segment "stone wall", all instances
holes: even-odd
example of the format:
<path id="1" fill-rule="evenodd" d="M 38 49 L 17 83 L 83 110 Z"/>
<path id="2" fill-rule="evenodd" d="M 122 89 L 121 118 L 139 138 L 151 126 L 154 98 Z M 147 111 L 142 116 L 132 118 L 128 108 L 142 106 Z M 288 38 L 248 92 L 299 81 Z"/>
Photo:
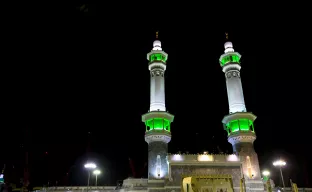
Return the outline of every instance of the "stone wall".
<path id="1" fill-rule="evenodd" d="M 240 157 L 235 154 L 168 154 L 168 161 L 173 163 L 176 162 L 190 163 L 195 162 L 240 162 Z"/>
<path id="2" fill-rule="evenodd" d="M 153 142 L 149 143 L 148 148 L 148 179 L 153 179 L 164 178 L 168 176 L 168 167 L 167 160 L 168 144 L 164 142 L 160 141 L 155 141 L 157 142 Z M 160 177 L 158 177 L 156 169 L 157 165 L 157 158 L 158 154 L 160 156 L 161 166 L 161 172 Z"/>
<path id="3" fill-rule="evenodd" d="M 240 157 L 242 164 L 243 171 L 246 178 L 251 179 L 261 180 L 261 175 L 258 158 L 257 154 L 254 150 L 253 145 L 241 145 L 246 143 L 239 143 L 241 148 L 240 147 L 240 151 L 238 153 Z M 248 165 L 250 166 L 250 171 L 252 172 L 249 172 Z M 237 145 L 236 145 L 232 148 L 237 147 Z M 248 159 L 249 157 L 249 161 Z"/>

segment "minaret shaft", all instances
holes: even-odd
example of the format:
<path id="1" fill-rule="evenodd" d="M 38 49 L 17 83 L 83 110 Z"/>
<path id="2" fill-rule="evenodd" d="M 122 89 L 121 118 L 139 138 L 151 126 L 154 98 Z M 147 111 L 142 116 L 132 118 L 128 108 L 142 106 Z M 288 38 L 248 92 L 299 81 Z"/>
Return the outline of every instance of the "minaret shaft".
<path id="1" fill-rule="evenodd" d="M 142 115 L 142 121 L 146 124 L 145 140 L 148 144 L 148 180 L 161 180 L 168 179 L 169 175 L 167 156 L 168 152 L 168 144 L 171 139 L 170 125 L 173 120 L 174 116 L 167 112 L 166 113 L 165 100 L 165 84 L 164 75 L 166 68 L 166 63 L 168 55 L 162 50 L 160 41 L 156 40 L 153 44 L 153 50 L 146 56 L 149 61 L 150 79 L 150 109 L 148 113 Z"/>
<path id="2" fill-rule="evenodd" d="M 225 116 L 222 121 L 225 125 L 225 129 L 228 133 L 228 142 L 232 144 L 233 152 L 239 155 L 242 161 L 242 170 L 244 175 L 246 187 L 246 192 L 259 191 L 264 191 L 263 183 L 261 179 L 261 175 L 260 170 L 257 153 L 255 152 L 253 144 L 256 138 L 253 123 L 256 118 L 256 116 L 251 113 L 247 112 L 245 104 L 241 80 L 240 71 L 241 67 L 240 62 L 241 55 L 233 50 L 233 46 L 231 42 L 225 42 L 225 52 L 220 58 L 220 62 L 222 69 L 225 74 L 229 106 L 229 115 Z"/>
<path id="3" fill-rule="evenodd" d="M 164 74 L 164 70 L 160 69 L 156 69 L 152 71 L 151 70 L 150 89 L 150 111 L 166 111 L 165 102 L 165 89 Z"/>
<path id="4" fill-rule="evenodd" d="M 230 113 L 241 112 L 246 112 L 246 108 L 245 105 L 243 92 L 242 85 L 241 81 L 240 74 L 239 70 L 231 70 L 226 72 L 226 84 L 228 97 L 229 107 L 229 111 Z"/>

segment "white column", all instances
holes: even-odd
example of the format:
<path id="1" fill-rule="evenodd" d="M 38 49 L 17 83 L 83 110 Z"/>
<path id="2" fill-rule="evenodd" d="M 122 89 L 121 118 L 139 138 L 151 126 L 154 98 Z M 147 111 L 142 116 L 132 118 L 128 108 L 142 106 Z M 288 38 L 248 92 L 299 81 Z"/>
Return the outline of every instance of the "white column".
<path id="1" fill-rule="evenodd" d="M 165 90 L 164 75 L 164 71 L 162 70 L 154 70 L 152 71 L 151 72 L 151 80 L 150 89 L 151 87 L 150 94 L 150 111 L 166 111 L 165 102 Z"/>
<path id="2" fill-rule="evenodd" d="M 242 85 L 240 77 L 240 74 L 238 70 L 231 70 L 226 73 L 226 83 L 228 98 L 229 105 L 229 109 L 230 113 L 241 112 L 246 112 L 246 108 L 245 105 L 243 92 Z"/>

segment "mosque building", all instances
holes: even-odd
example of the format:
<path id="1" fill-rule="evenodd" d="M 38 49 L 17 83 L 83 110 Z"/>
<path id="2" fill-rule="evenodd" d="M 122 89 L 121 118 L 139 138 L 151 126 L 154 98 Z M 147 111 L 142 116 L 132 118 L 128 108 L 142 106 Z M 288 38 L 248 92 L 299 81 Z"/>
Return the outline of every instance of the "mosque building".
<path id="1" fill-rule="evenodd" d="M 261 176 L 257 153 L 255 152 L 253 144 L 256 139 L 255 129 L 253 124 L 256 118 L 254 114 L 247 111 L 244 99 L 240 72 L 241 66 L 240 62 L 241 56 L 239 53 L 234 51 L 232 42 L 228 41 L 224 44 L 224 52 L 219 59 L 222 70 L 225 76 L 229 107 L 229 114 L 225 115 L 222 121 L 224 128 L 228 135 L 228 142 L 233 146 L 233 154 L 210 154 L 205 152 L 202 154 L 168 154 L 168 146 L 171 140 L 171 124 L 174 120 L 174 115 L 169 113 L 166 108 L 165 99 L 165 79 L 164 74 L 167 67 L 168 54 L 162 48 L 161 43 L 157 37 L 153 44 L 152 50 L 147 54 L 148 64 L 148 68 L 150 72 L 150 107 L 147 113 L 142 115 L 142 120 L 146 126 L 145 139 L 148 145 L 148 178 L 129 178 L 124 180 L 122 186 L 116 187 L 95 187 L 93 186 L 88 189 L 78 186 L 76 190 L 88 191 L 96 191 L 100 190 L 124 192 L 176 192 L 180 191 L 185 192 L 258 192 L 267 191 L 265 184 Z M 74 188 L 65 188 L 51 189 L 49 191 L 70 190 L 75 190 Z"/>

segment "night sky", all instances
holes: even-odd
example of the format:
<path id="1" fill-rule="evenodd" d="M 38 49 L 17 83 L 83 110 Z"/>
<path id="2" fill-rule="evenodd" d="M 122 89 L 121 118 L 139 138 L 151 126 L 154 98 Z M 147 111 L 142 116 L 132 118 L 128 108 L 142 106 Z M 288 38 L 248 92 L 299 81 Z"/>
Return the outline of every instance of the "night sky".
<path id="1" fill-rule="evenodd" d="M 87 177 L 83 165 L 88 159 L 95 161 L 104 172 L 99 178 L 99 185 L 115 185 L 117 180 L 121 180 L 131 175 L 128 158 L 132 158 L 137 173 L 143 172 L 142 177 L 146 177 L 148 171 L 143 169 L 147 158 L 147 144 L 144 140 L 145 125 L 141 121 L 141 115 L 149 110 L 149 73 L 146 55 L 151 49 L 157 30 L 164 51 L 168 53 L 167 70 L 165 74 L 167 110 L 176 116 L 172 126 L 172 140 L 169 145 L 169 153 L 183 152 L 196 153 L 205 151 L 214 152 L 218 149 L 231 154 L 232 150 L 221 122 L 223 116 L 228 114 L 228 105 L 225 78 L 218 61 L 224 50 L 225 32 L 229 32 L 229 37 L 234 45 L 234 49 L 242 55 L 242 82 L 247 110 L 256 114 L 255 129 L 258 138 L 255 142 L 255 148 L 259 157 L 261 169 L 269 169 L 278 186 L 279 182 L 279 171 L 272 166 L 272 161 L 281 157 L 287 161 L 284 173 L 287 186 L 289 178 L 298 183 L 299 187 L 312 185 L 312 168 L 310 131 L 311 87 L 310 67 L 311 63 L 311 37 L 307 29 L 310 6 L 293 2 L 286 4 L 230 4 L 226 2 L 190 5 L 186 4 L 169 5 L 158 3 L 152 5 L 111 3 L 107 4 L 89 4 L 83 1 L 70 4 L 14 5 L 7 8 L 5 35 L 2 36 L 2 49 L 1 90 L 2 99 L 1 110 L 1 133 L 2 151 L 0 161 L 0 169 L 4 163 L 11 181 L 23 175 L 24 151 L 28 151 L 32 185 L 40 186 L 49 183 L 54 186 L 57 180 L 59 185 L 86 185 Z"/>

